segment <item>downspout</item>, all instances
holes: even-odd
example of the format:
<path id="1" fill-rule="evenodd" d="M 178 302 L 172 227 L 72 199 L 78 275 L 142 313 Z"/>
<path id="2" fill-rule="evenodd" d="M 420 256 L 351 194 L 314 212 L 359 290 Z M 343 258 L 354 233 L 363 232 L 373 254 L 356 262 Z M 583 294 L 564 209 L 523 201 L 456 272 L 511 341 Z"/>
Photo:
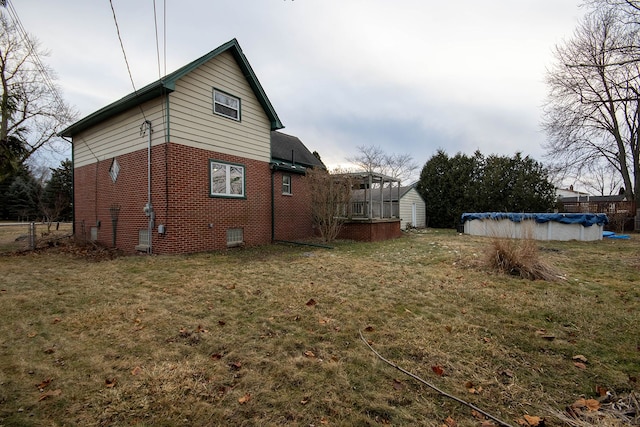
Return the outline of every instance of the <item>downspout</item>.
<path id="1" fill-rule="evenodd" d="M 148 138 L 148 152 L 147 167 L 148 181 L 147 190 L 148 200 L 147 204 L 144 209 L 145 215 L 149 216 L 148 225 L 148 246 L 147 253 L 151 254 L 153 253 L 152 248 L 152 238 L 154 223 L 154 219 L 155 215 L 153 209 L 151 194 L 151 167 L 152 131 L 151 125 L 152 125 L 151 121 L 145 120 L 142 126 L 146 126 L 146 130 L 148 131 L 147 140 Z"/>
<path id="2" fill-rule="evenodd" d="M 273 164 L 271 167 L 271 238 L 272 244 L 275 240 L 275 203 L 274 182 L 275 168 Z"/>

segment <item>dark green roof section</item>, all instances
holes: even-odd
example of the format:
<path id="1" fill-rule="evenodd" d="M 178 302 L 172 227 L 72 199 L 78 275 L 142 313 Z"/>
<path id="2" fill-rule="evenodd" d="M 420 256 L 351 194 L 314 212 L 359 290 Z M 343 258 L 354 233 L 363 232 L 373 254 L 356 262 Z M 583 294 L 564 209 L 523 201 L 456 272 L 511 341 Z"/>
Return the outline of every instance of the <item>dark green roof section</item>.
<path id="1" fill-rule="evenodd" d="M 229 51 L 237 62 L 243 74 L 270 121 L 271 130 L 284 128 L 264 90 L 236 39 L 235 38 L 203 56 L 182 67 L 161 79 L 152 83 L 89 115 L 62 131 L 60 135 L 66 137 L 71 137 L 107 119 L 162 95 L 174 91 L 178 80 L 195 69 L 224 52 Z"/>

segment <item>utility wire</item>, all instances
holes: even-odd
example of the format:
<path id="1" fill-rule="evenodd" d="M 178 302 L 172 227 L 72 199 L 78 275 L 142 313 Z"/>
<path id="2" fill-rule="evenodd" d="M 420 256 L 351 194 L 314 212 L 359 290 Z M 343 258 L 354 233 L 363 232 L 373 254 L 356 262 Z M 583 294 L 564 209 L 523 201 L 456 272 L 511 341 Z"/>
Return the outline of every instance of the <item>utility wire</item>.
<path id="1" fill-rule="evenodd" d="M 46 85 L 48 86 L 50 91 L 61 110 L 66 110 L 67 108 L 59 93 L 58 89 L 52 80 L 45 66 L 39 56 L 34 43 L 29 36 L 24 27 L 12 3 L 8 0 L 3 0 L 0 4 L 6 8 L 20 36 L 27 47 L 29 55 L 34 59 L 34 63 L 38 71 L 42 76 Z"/>
<path id="2" fill-rule="evenodd" d="M 109 0 L 112 12 L 117 34 L 127 69 L 133 89 L 136 96 L 137 96 L 137 91 L 131 71 L 122 39 L 115 11 L 112 0 Z M 146 117 L 143 110 L 141 105 L 139 105 L 139 108 L 146 122 Z"/>

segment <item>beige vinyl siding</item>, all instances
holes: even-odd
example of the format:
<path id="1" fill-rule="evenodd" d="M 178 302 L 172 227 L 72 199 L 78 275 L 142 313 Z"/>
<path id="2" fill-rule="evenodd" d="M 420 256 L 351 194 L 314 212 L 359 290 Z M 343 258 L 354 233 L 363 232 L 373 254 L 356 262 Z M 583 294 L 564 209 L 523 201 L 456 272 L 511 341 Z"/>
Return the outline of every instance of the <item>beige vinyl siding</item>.
<path id="1" fill-rule="evenodd" d="M 148 144 L 148 136 L 140 136 L 140 127 L 145 118 L 152 122 L 152 145 L 157 145 L 165 142 L 164 124 L 165 120 L 163 101 L 160 97 L 142 105 L 143 114 L 139 108 L 132 109 L 111 118 L 73 137 L 74 153 L 74 166 L 79 167 L 115 157 L 142 149 L 146 149 Z"/>
<path id="2" fill-rule="evenodd" d="M 189 146 L 261 161 L 270 161 L 270 122 L 232 55 L 228 52 L 224 52 L 180 79 L 176 84 L 176 90 L 170 94 L 170 136 L 172 142 Z M 213 87 L 240 99 L 240 122 L 213 113 Z"/>
<path id="3" fill-rule="evenodd" d="M 412 206 L 414 202 L 416 205 L 416 223 L 411 225 L 418 227 L 426 227 L 426 206 L 424 201 L 415 189 L 411 188 L 405 195 L 401 197 L 400 204 L 400 208 L 401 228 L 405 229 L 407 224 L 412 222 Z"/>

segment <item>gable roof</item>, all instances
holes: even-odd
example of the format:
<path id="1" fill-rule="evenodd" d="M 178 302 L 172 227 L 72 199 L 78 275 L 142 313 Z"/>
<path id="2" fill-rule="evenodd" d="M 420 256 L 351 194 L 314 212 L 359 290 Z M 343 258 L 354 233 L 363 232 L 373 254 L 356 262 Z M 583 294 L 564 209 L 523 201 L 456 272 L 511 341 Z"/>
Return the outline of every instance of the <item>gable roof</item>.
<path id="1" fill-rule="evenodd" d="M 304 168 L 309 167 L 319 167 L 325 169 L 325 165 L 309 151 L 299 138 L 276 131 L 271 131 L 271 152 L 272 164 L 279 168 L 289 169 L 298 165 Z"/>
<path id="2" fill-rule="evenodd" d="M 174 91 L 177 81 L 184 76 L 215 57 L 227 51 L 232 54 L 251 88 L 270 121 L 272 130 L 284 128 L 273 107 L 236 39 L 234 38 L 203 56 L 160 79 L 124 97 L 89 115 L 60 132 L 59 136 L 71 137 L 109 118 L 160 96 Z"/>

